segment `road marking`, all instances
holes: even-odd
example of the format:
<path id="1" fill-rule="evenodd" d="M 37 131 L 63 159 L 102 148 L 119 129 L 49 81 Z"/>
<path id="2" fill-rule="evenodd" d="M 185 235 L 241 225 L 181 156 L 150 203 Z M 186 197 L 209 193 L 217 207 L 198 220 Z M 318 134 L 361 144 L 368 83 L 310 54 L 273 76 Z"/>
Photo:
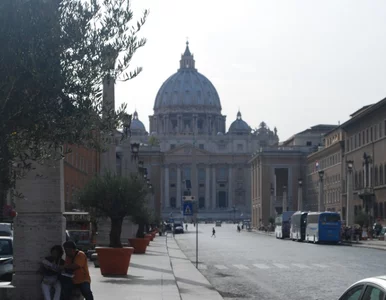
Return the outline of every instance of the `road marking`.
<path id="1" fill-rule="evenodd" d="M 248 270 L 249 268 L 241 264 L 234 264 L 236 265 L 232 265 L 235 267 L 242 270 Z"/>
<path id="2" fill-rule="evenodd" d="M 252 265 L 260 269 L 269 269 L 270 267 L 264 264 L 254 264 Z"/>
<path id="3" fill-rule="evenodd" d="M 199 264 L 198 267 L 198 268 L 203 270 L 207 270 L 207 266 L 203 264 Z"/>
<path id="4" fill-rule="evenodd" d="M 273 265 L 279 268 L 284 269 L 288 269 L 289 267 L 285 265 L 278 263 L 273 263 Z"/>
<path id="5" fill-rule="evenodd" d="M 322 268 L 328 268 L 328 266 L 321 264 L 311 264 L 314 266 Z"/>
<path id="6" fill-rule="evenodd" d="M 220 270 L 223 270 L 228 269 L 226 266 L 222 265 L 215 265 L 216 268 Z"/>
<path id="7" fill-rule="evenodd" d="M 292 265 L 298 267 L 302 269 L 311 268 L 309 266 L 302 264 L 293 263 Z"/>

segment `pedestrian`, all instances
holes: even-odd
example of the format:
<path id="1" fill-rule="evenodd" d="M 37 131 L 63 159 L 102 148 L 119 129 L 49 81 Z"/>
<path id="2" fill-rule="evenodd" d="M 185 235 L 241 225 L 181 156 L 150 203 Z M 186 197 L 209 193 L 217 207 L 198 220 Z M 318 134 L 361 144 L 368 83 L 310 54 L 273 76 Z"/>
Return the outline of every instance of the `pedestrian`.
<path id="1" fill-rule="evenodd" d="M 42 262 L 42 267 L 43 277 L 41 285 L 44 298 L 44 300 L 51 300 L 51 289 L 54 289 L 54 296 L 53 300 L 60 300 L 61 294 L 61 283 L 59 279 L 59 276 L 61 272 L 61 268 L 60 267 L 64 266 L 64 261 L 62 257 L 64 253 L 63 249 L 61 245 L 56 245 L 51 248 L 50 252 L 50 256 L 46 257 Z"/>
<path id="2" fill-rule="evenodd" d="M 216 238 L 216 232 L 214 227 L 213 226 L 212 232 L 212 236 L 210 236 Z"/>
<path id="3" fill-rule="evenodd" d="M 85 299 L 86 300 L 94 300 L 90 285 L 91 279 L 89 273 L 87 257 L 85 253 L 76 249 L 76 244 L 72 241 L 68 241 L 62 244 L 66 254 L 66 258 L 64 268 L 68 273 L 73 273 L 72 283 L 67 283 L 66 287 L 63 287 L 64 295 L 64 300 L 68 300 L 71 299 L 72 293 L 73 288 L 78 288 Z"/>
<path id="4" fill-rule="evenodd" d="M 237 230 L 240 234 L 240 225 L 238 223 L 237 228 Z"/>

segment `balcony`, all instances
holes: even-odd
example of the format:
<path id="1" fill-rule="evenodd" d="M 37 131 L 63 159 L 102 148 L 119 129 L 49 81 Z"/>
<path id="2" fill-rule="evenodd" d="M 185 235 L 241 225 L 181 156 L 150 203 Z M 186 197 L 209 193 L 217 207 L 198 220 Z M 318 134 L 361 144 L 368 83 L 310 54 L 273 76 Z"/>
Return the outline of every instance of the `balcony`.
<path id="1" fill-rule="evenodd" d="M 362 198 L 368 196 L 373 196 L 374 194 L 374 189 L 371 187 L 365 187 L 367 188 L 360 189 L 358 192 L 358 196 Z"/>

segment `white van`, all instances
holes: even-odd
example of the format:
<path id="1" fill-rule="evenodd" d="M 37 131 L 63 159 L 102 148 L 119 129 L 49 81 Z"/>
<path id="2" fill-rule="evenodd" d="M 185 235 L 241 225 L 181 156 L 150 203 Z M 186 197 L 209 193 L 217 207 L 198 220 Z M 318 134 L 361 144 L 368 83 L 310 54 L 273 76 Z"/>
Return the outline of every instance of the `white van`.
<path id="1" fill-rule="evenodd" d="M 13 231 L 12 224 L 10 223 L 0 223 L 0 236 L 4 236 L 13 237 Z"/>

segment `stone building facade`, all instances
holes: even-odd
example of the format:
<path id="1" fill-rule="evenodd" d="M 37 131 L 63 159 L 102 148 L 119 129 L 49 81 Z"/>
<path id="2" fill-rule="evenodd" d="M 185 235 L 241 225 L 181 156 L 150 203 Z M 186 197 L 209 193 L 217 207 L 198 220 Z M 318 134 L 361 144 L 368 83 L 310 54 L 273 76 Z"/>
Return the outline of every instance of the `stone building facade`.
<path id="1" fill-rule="evenodd" d="M 132 140 L 136 140 L 144 145 L 143 149 L 156 142 L 159 147 L 160 154 L 154 152 L 143 155 L 145 167 L 155 170 L 151 180 L 152 184 L 160 187 L 155 192 L 155 196 L 159 201 L 160 209 L 164 218 L 171 216 L 175 218 L 181 217 L 181 211 L 183 206 L 182 197 L 189 194 L 195 197 L 199 208 L 199 218 L 222 219 L 232 218 L 236 213 L 238 217 L 248 218 L 250 214 L 251 188 L 251 175 L 248 161 L 252 153 L 260 147 L 278 145 L 278 137 L 276 129 L 270 130 L 263 121 L 255 131 L 243 120 L 240 110 L 236 115 L 236 119 L 232 123 L 227 131 L 226 116 L 222 115 L 220 98 L 213 84 L 203 75 L 196 70 L 194 58 L 187 43 L 185 51 L 181 56 L 180 67 L 176 73 L 171 76 L 163 83 L 156 96 L 154 107 L 154 114 L 149 117 L 150 125 L 150 135 L 146 133 L 145 127 L 139 123 L 135 125 L 138 130 L 132 135 Z M 142 157 L 142 149 L 139 156 Z"/>
<path id="2" fill-rule="evenodd" d="M 277 213 L 281 213 L 284 210 L 295 210 L 299 209 L 298 201 L 300 198 L 302 208 L 305 209 L 310 205 L 306 197 L 307 183 L 306 179 L 307 169 L 307 155 L 315 151 L 321 147 L 323 142 L 323 135 L 336 127 L 336 125 L 317 125 L 296 134 L 277 146 L 266 147 L 262 147 L 254 153 L 252 157 L 249 161 L 251 168 L 251 173 L 252 221 L 252 226 L 257 227 L 268 224 L 270 217 L 275 217 Z"/>
<path id="3" fill-rule="evenodd" d="M 306 178 L 307 186 L 306 197 L 308 201 L 308 205 L 307 209 L 311 211 L 318 211 L 319 191 L 319 187 L 320 181 L 319 172 L 323 171 L 323 190 L 322 199 L 325 210 L 337 212 L 342 212 L 342 199 L 341 195 L 344 191 L 345 185 L 345 181 L 343 176 L 344 160 L 344 133 L 340 127 L 326 134 L 324 138 L 324 146 L 319 148 L 319 151 L 310 154 L 307 158 L 307 173 Z"/>

